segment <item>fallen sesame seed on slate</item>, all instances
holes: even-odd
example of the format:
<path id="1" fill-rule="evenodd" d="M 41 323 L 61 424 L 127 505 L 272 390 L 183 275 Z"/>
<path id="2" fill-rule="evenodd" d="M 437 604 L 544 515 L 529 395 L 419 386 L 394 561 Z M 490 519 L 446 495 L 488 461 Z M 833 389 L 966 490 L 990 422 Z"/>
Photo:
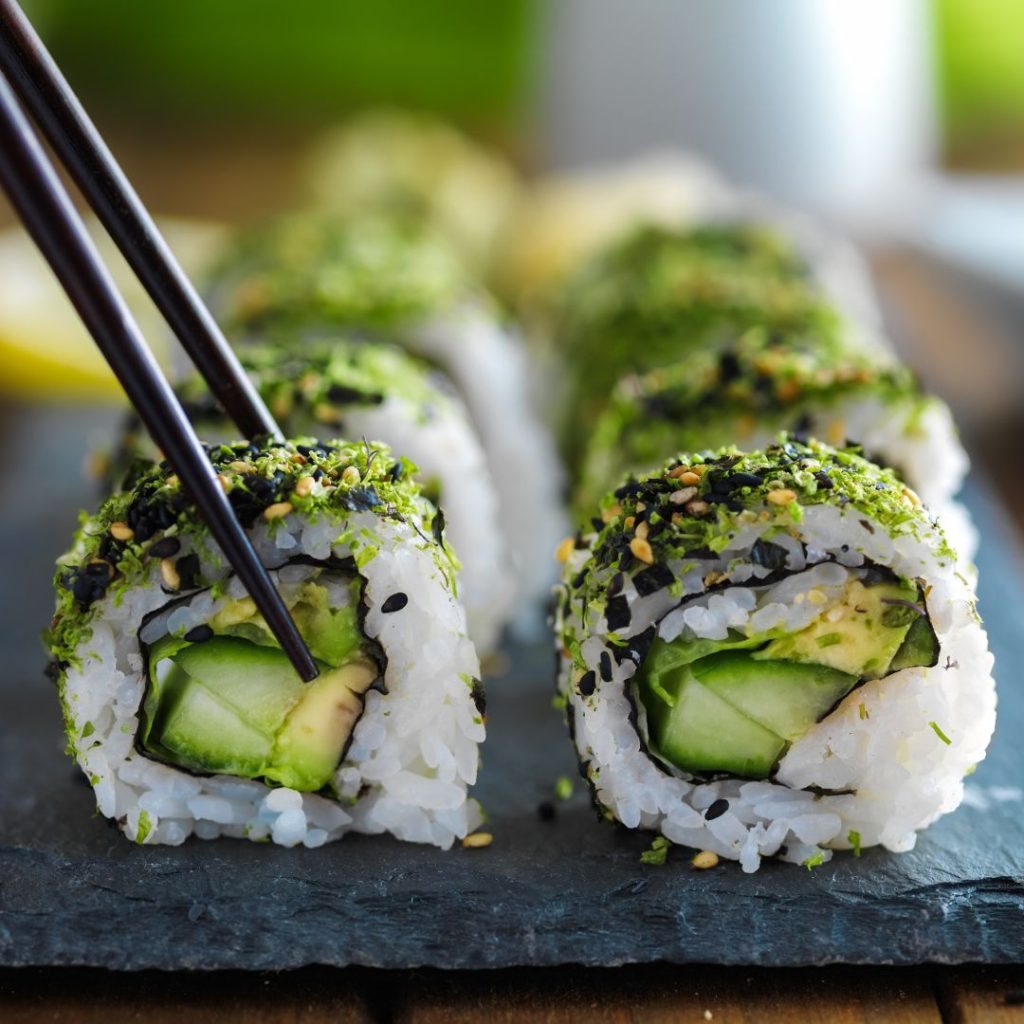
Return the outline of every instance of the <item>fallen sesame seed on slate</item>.
<path id="1" fill-rule="evenodd" d="M 548 822 L 554 820 L 557 814 L 557 810 L 553 802 L 546 800 L 539 803 L 537 807 L 537 814 L 541 821 Z"/>
<path id="2" fill-rule="evenodd" d="M 383 613 L 391 613 L 399 611 L 406 607 L 408 603 L 408 596 L 402 592 L 397 592 L 388 597 L 382 604 L 381 609 Z"/>

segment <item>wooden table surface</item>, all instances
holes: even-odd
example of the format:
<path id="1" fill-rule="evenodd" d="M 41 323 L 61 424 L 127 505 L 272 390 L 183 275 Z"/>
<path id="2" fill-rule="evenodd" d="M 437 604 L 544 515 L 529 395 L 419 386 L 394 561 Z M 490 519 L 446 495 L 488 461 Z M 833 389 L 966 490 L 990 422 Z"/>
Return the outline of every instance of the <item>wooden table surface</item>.
<path id="1" fill-rule="evenodd" d="M 316 1024 L 323 1022 L 398 1022 L 405 1024 L 457 1024 L 464 1021 L 487 1021 L 496 1024 L 589 1024 L 660 1024 L 713 1021 L 717 1024 L 759 1024 L 763 1022 L 842 1024 L 1024 1024 L 1024 967 L 821 968 L 776 970 L 660 965 L 599 970 L 575 968 L 506 970 L 476 973 L 313 968 L 277 974 L 230 972 L 185 975 L 148 972 L 121 975 L 95 970 L 61 969 L 0 970 L 0 1020 L 7 1024 L 47 1021 L 106 1024 L 143 1020 L 148 1024 L 220 1024 L 242 1020 L 254 1024 Z"/>
<path id="2" fill-rule="evenodd" d="M 578 968 L 505 970 L 480 973 L 313 968 L 277 974 L 230 972 L 212 974 L 117 973 L 73 968 L 0 969 L 0 1024 L 40 1021 L 169 1024 L 383 1021 L 454 1024 L 461 1021 L 528 1022 L 788 1022 L 838 1024 L 936 1022 L 981 1022 L 1024 1024 L 1024 967 L 931 966 L 909 969 L 858 967 L 782 970 L 658 965 L 599 970 Z M 959 299 L 935 271 L 903 253 L 889 253 L 875 261 L 884 296 L 911 342 L 909 356 L 969 427 L 974 449 L 1020 524 L 1024 525 L 1024 480 L 1016 447 L 1005 442 L 1023 432 L 1019 354 L 1006 345 L 1005 330 Z M 191 148 L 203 158 L 197 168 L 189 150 L 147 145 L 117 147 L 142 192 L 156 207 L 194 214 L 241 216 L 265 212 L 295 196 L 292 149 L 259 141 L 249 145 Z M 194 183 L 198 177 L 210 185 L 180 202 L 182 183 Z M 272 170 L 259 176 L 237 172 L 254 165 Z M 10 218 L 0 199 L 0 223 Z"/>

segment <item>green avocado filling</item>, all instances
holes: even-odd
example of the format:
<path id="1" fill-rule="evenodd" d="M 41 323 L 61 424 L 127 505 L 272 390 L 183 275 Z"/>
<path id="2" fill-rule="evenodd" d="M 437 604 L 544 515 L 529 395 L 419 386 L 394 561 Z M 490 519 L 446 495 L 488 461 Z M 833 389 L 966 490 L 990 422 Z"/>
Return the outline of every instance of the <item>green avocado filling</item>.
<path id="1" fill-rule="evenodd" d="M 363 707 L 363 696 L 379 675 L 379 668 L 364 642 L 357 619 L 358 594 L 355 580 L 351 585 L 351 601 L 343 608 L 331 608 L 327 587 L 307 580 L 289 611 L 322 671 L 312 683 L 303 683 L 273 638 L 250 598 L 230 601 L 203 627 L 188 634 L 193 640 L 166 635 L 151 646 L 148 653 L 148 685 L 142 711 L 139 739 L 142 749 L 155 758 L 201 774 L 223 774 L 263 780 L 302 791 L 318 791 L 329 783 Z"/>
<path id="2" fill-rule="evenodd" d="M 687 773 L 723 773 L 754 779 L 768 779 L 791 743 L 824 718 L 859 684 L 908 667 L 935 665 L 938 655 L 938 640 L 919 600 L 917 584 L 906 580 L 891 580 L 868 586 L 859 579 L 849 581 L 840 599 L 823 606 L 822 614 L 799 632 L 787 633 L 780 631 L 748 636 L 732 629 L 725 640 L 656 640 L 643 664 L 636 687 L 644 709 L 649 749 L 661 760 Z"/>

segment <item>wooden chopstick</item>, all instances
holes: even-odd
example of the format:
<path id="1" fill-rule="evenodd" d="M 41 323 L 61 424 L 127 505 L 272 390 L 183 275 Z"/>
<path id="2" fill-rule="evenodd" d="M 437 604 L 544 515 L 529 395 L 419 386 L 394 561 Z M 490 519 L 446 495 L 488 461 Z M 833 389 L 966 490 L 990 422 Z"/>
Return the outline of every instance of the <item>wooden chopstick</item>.
<path id="1" fill-rule="evenodd" d="M 266 434 L 281 441 L 281 431 L 210 313 L 169 248 L 153 220 L 34 29 L 15 0 L 0 0 L 0 68 L 87 200 L 229 416 L 247 439 Z"/>
<path id="2" fill-rule="evenodd" d="M 0 73 L 0 184 L 59 280 L 157 445 L 161 448 L 198 507 L 211 532 L 302 679 L 308 681 L 318 676 L 318 669 L 295 624 L 237 518 L 186 415 L 155 360 L 87 232 L 83 222 L 43 150 L 5 77 Z"/>

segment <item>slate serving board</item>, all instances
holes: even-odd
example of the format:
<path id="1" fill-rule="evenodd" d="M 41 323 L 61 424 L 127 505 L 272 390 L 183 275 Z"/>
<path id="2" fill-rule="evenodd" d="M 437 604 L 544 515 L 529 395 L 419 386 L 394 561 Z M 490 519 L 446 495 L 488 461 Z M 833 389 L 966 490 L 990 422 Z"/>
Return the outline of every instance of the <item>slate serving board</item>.
<path id="1" fill-rule="evenodd" d="M 1024 801 L 1024 695 L 1018 666 L 1024 663 L 1024 592 L 1020 551 L 997 508 L 981 491 L 970 500 L 985 539 L 980 560 L 982 605 L 998 664 L 1001 720 L 989 756 L 970 782 L 970 803 L 932 828 L 908 855 L 869 850 L 858 860 L 847 853 L 814 870 L 768 862 L 752 877 L 730 863 L 704 873 L 691 870 L 685 850 L 675 849 L 662 868 L 639 864 L 650 838 L 598 823 L 580 784 L 550 822 L 536 813 L 560 774 L 575 778 L 574 763 L 558 717 L 550 709 L 551 658 L 546 645 L 510 649 L 510 672 L 490 686 L 489 739 L 478 793 L 490 815 L 493 847 L 444 853 L 379 837 L 353 836 L 317 851 L 291 850 L 233 841 L 191 842 L 178 849 L 138 848 L 93 813 L 91 794 L 65 756 L 55 695 L 42 676 L 37 631 L 50 614 L 49 567 L 68 539 L 77 508 L 92 499 L 76 472 L 95 414 L 49 412 L 19 415 L 8 422 L 0 457 L 0 652 L 0 965 L 93 965 L 121 969 L 239 968 L 279 969 L 311 964 L 460 968 L 665 961 L 789 966 L 838 962 L 869 964 L 1024 961 Z"/>

